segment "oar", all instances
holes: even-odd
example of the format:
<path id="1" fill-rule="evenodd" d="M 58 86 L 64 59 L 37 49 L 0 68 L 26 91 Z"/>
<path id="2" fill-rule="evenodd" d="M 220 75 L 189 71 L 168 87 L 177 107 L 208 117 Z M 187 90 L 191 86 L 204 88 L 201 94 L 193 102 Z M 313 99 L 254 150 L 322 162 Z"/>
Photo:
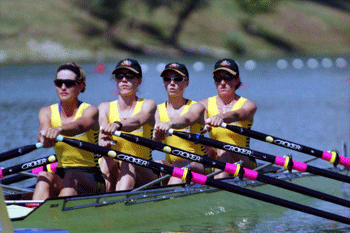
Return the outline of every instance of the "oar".
<path id="1" fill-rule="evenodd" d="M 20 188 L 7 185 L 3 185 L 2 183 L 1 187 L 5 189 L 12 190 L 10 191 L 25 192 L 30 192 L 34 191 L 32 189 L 24 188 Z"/>
<path id="2" fill-rule="evenodd" d="M 33 151 L 37 149 L 39 149 L 43 147 L 42 143 L 37 143 L 35 144 L 24 146 L 4 152 L 0 154 L 0 162 L 17 157 L 28 153 Z"/>
<path id="3" fill-rule="evenodd" d="M 0 178 L 23 171 L 31 169 L 41 167 L 44 165 L 57 161 L 56 157 L 55 155 L 52 155 L 45 157 L 27 162 L 13 166 L 5 168 L 0 169 Z M 40 172 L 40 168 L 38 170 L 34 170 L 34 172 Z"/>
<path id="4" fill-rule="evenodd" d="M 262 141 L 293 150 L 303 153 L 311 155 L 322 159 L 328 161 L 335 166 L 338 164 L 348 167 L 350 167 L 350 158 L 345 157 L 340 155 L 335 151 L 322 151 L 293 142 L 273 136 L 269 135 L 249 129 L 227 124 L 222 122 L 221 127 L 228 129 L 236 133 L 256 139 Z"/>
<path id="5" fill-rule="evenodd" d="M 176 131 L 171 129 L 170 132 L 171 133 L 182 138 L 192 141 L 196 143 L 200 143 L 209 146 L 221 149 L 239 154 L 270 162 L 277 165 L 285 168 L 289 168 L 303 172 L 308 172 L 317 175 L 345 182 L 350 183 L 350 177 L 345 175 L 330 171 L 325 169 L 321 169 L 313 166 L 311 166 L 305 163 L 293 160 L 288 157 L 275 156 L 245 148 L 230 144 L 226 143 L 220 141 L 205 137 L 199 134 L 193 134 L 184 132 Z"/>
<path id="6" fill-rule="evenodd" d="M 250 180 L 256 180 L 276 186 L 282 188 L 292 191 L 337 204 L 344 206 L 350 207 L 350 201 L 334 196 L 291 183 L 265 175 L 249 169 L 245 168 L 241 166 L 212 159 L 209 157 L 200 155 L 184 150 L 159 142 L 142 137 L 116 131 L 114 135 L 121 137 L 127 140 L 138 144 L 144 146 L 167 153 L 183 158 L 196 162 L 211 166 L 217 168 L 234 175 L 235 177 L 246 178 Z M 175 134 L 175 130 L 173 133 Z"/>
<path id="7" fill-rule="evenodd" d="M 134 156 L 114 150 L 79 140 L 67 138 L 60 135 L 55 139 L 58 141 L 64 142 L 72 146 L 105 156 L 113 157 L 119 160 L 161 172 L 169 174 L 173 176 L 189 182 L 193 182 L 198 184 L 211 186 L 220 189 L 248 197 L 295 210 L 343 223 L 350 225 L 350 219 L 345 217 L 314 208 L 287 200 L 262 193 L 253 190 L 247 189 L 215 179 L 209 178 L 204 175 L 193 172 L 187 169 L 183 169 L 175 167 L 172 167 Z"/>
<path id="8" fill-rule="evenodd" d="M 26 171 L 20 172 L 16 175 L 12 176 L 7 176 L 1 179 L 0 182 L 3 184 L 11 184 L 15 183 L 32 178 L 37 178 L 39 172 L 44 171 L 48 171 L 55 174 L 58 162 L 53 162 L 55 163 L 46 164 L 46 165 L 35 168 L 30 171 Z"/>

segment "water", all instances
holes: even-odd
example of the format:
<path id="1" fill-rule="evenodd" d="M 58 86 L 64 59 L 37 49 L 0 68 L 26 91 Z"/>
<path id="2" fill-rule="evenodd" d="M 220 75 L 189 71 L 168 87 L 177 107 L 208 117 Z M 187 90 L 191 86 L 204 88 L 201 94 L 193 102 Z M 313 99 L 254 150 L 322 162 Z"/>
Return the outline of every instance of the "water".
<path id="1" fill-rule="evenodd" d="M 254 130 L 296 142 L 321 150 L 342 150 L 342 142 L 349 143 L 349 88 L 350 84 L 349 67 L 350 57 L 340 59 L 335 57 L 327 59 L 319 58 L 315 60 L 307 58 L 264 61 L 250 61 L 238 60 L 241 77 L 243 84 L 238 94 L 254 101 L 258 107 L 253 126 Z M 58 101 L 53 84 L 57 65 L 41 65 L 39 66 L 20 66 L 0 67 L 0 153 L 21 146 L 35 143 L 38 126 L 38 109 Z M 350 230 L 346 225 L 294 211 L 286 210 L 278 215 L 260 213 L 239 218 L 228 215 L 211 216 L 205 219 L 194 219 L 173 223 L 168 223 L 161 228 L 149 226 L 145 227 L 145 231 L 178 231 L 189 232 L 193 231 L 222 232 L 345 232 Z M 97 106 L 102 102 L 111 101 L 116 98 L 115 85 L 111 78 L 110 74 L 116 63 L 106 63 L 107 71 L 103 74 L 97 74 L 93 72 L 95 64 L 86 64 L 82 65 L 87 74 L 87 91 L 79 96 L 81 100 Z M 186 90 L 185 97 L 195 100 L 199 100 L 215 95 L 216 91 L 212 77 L 212 72 L 215 61 L 209 60 L 201 62 L 188 60 L 183 62 L 188 66 L 190 75 L 190 84 Z M 167 97 L 160 76 L 160 69 L 170 60 L 144 59 L 139 59 L 145 72 L 138 96 L 152 99 L 158 104 L 165 101 Z M 303 161 L 312 157 L 252 139 L 251 148 L 258 151 L 280 156 L 292 153 L 293 159 Z M 52 149 L 42 149 L 12 160 L 2 162 L 0 166 L 5 167 L 54 153 Z M 349 210 L 320 201 L 313 201 L 311 206 L 345 216 L 350 216 Z M 319 167 L 329 167 L 328 163 L 321 160 L 310 163 Z M 163 159 L 164 155 L 159 152 L 154 152 L 153 159 Z"/>

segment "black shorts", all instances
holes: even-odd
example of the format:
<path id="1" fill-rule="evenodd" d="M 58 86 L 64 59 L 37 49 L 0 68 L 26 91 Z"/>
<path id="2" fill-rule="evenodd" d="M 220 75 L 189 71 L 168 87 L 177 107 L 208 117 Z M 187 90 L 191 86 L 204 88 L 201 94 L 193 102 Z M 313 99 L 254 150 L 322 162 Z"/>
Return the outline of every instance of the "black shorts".
<path id="1" fill-rule="evenodd" d="M 55 175 L 56 173 L 60 178 L 64 179 L 65 176 L 67 172 L 80 172 L 92 174 L 94 178 L 95 182 L 95 193 L 101 192 L 105 192 L 105 181 L 99 168 L 95 167 L 69 167 L 67 168 L 58 168 L 57 167 Z"/>

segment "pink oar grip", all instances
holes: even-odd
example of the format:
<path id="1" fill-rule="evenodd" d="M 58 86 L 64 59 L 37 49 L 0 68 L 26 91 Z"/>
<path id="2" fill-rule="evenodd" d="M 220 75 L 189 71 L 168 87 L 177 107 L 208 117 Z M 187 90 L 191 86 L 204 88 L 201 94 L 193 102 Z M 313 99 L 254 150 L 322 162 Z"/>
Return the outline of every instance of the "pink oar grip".
<path id="1" fill-rule="evenodd" d="M 293 167 L 291 167 L 295 170 L 302 171 L 300 172 L 305 172 L 307 168 L 307 164 L 297 161 L 293 160 Z M 286 159 L 286 158 L 278 156 L 276 156 L 275 163 L 277 165 L 284 167 L 284 166 Z"/>
<path id="2" fill-rule="evenodd" d="M 53 174 L 54 173 L 55 173 L 57 168 L 58 162 L 54 162 L 54 163 L 49 164 L 51 170 Z"/>
<path id="3" fill-rule="evenodd" d="M 205 185 L 207 178 L 205 175 L 197 174 L 199 173 L 192 172 L 192 177 L 191 181 L 198 184 Z M 173 171 L 172 176 L 182 179 L 184 172 L 184 170 L 180 168 L 174 167 Z"/>
<path id="4" fill-rule="evenodd" d="M 5 177 L 3 176 L 2 169 L 0 169 L 0 178 L 1 178 Z"/>
<path id="5" fill-rule="evenodd" d="M 45 166 L 49 166 L 49 167 L 53 174 L 54 173 L 55 173 L 57 168 L 57 164 L 59 163 L 55 162 L 47 165 Z M 44 170 L 44 166 L 42 166 L 32 169 L 32 173 L 34 174 L 38 174 Z"/>
<path id="6" fill-rule="evenodd" d="M 244 168 L 243 167 L 244 171 L 244 178 L 246 178 L 250 180 L 256 180 L 258 175 L 258 172 L 248 169 Z M 224 171 L 226 172 L 234 175 L 236 171 L 237 167 L 236 165 L 230 163 L 226 163 L 226 165 Z"/>
<path id="7" fill-rule="evenodd" d="M 276 165 L 281 166 L 283 167 L 285 163 L 285 161 L 286 159 L 282 157 L 276 156 L 275 163 Z"/>
<path id="8" fill-rule="evenodd" d="M 244 171 L 244 177 L 250 180 L 256 180 L 258 175 L 258 172 L 256 171 L 244 168 L 243 167 Z"/>
<path id="9" fill-rule="evenodd" d="M 207 180 L 207 177 L 204 175 L 192 172 L 192 182 L 203 185 L 205 185 Z"/>
<path id="10" fill-rule="evenodd" d="M 236 165 L 230 163 L 226 163 L 226 165 L 224 171 L 231 174 L 235 174 L 237 167 Z"/>
<path id="11" fill-rule="evenodd" d="M 42 166 L 32 169 L 32 173 L 34 174 L 38 174 L 43 171 L 43 166 Z"/>
<path id="12" fill-rule="evenodd" d="M 350 159 L 346 157 L 342 156 L 339 156 L 339 164 L 343 165 L 347 167 L 350 167 Z M 331 152 L 323 151 L 322 158 L 324 160 L 329 161 L 331 160 L 333 155 L 332 154 Z"/>
<path id="13" fill-rule="evenodd" d="M 307 168 L 308 165 L 305 163 L 293 160 L 293 169 L 303 172 L 305 172 Z"/>
<path id="14" fill-rule="evenodd" d="M 339 164 L 344 165 L 342 166 L 350 167 L 350 159 L 346 157 L 342 156 L 339 156 L 340 160 L 339 159 Z"/>
<path id="15" fill-rule="evenodd" d="M 322 158 L 323 160 L 330 161 L 332 157 L 332 153 L 331 152 L 323 151 Z"/>

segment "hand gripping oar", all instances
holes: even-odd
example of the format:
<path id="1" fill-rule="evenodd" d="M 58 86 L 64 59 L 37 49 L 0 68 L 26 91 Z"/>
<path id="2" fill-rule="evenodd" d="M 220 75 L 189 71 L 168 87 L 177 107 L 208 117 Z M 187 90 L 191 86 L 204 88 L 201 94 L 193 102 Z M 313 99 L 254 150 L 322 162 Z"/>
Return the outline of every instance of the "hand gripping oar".
<path id="1" fill-rule="evenodd" d="M 39 168 L 38 172 L 42 166 L 50 163 L 56 162 L 57 160 L 55 155 L 52 155 L 45 157 L 27 162 L 17 165 L 5 168 L 0 168 L 0 178 L 23 171 L 39 167 Z M 34 172 L 37 172 L 37 170 L 34 170 Z"/>
<path id="2" fill-rule="evenodd" d="M 312 166 L 308 165 L 308 164 L 290 159 L 288 156 L 286 157 L 275 156 L 245 148 L 230 144 L 226 143 L 220 141 L 205 137 L 199 134 L 193 134 L 171 130 L 170 130 L 173 134 L 182 138 L 189 140 L 209 146 L 243 155 L 253 157 L 257 159 L 264 160 L 285 168 L 297 170 L 303 172 L 308 172 L 317 175 L 345 182 L 350 184 L 350 177 L 345 175 Z"/>
<path id="3" fill-rule="evenodd" d="M 276 186 L 282 188 L 299 193 L 330 202 L 344 206 L 350 207 L 350 201 L 334 196 L 291 183 L 265 175 L 249 169 L 245 168 L 241 166 L 212 159 L 206 156 L 203 156 L 184 150 L 159 142 L 142 137 L 116 131 L 114 135 L 121 137 L 127 140 L 138 144 L 144 146 L 180 157 L 193 161 L 214 167 L 225 171 L 241 178 L 246 178 L 252 180 L 256 180 Z M 172 133 L 173 129 L 169 131 Z M 175 130 L 173 133 L 175 134 Z"/>
<path id="4" fill-rule="evenodd" d="M 4 152 L 0 154 L 0 162 L 17 157 L 28 153 L 33 151 L 37 149 L 39 149 L 43 147 L 42 143 L 38 143 L 30 145 L 20 147 L 15 149 L 9 150 L 11 151 Z"/>
<path id="5" fill-rule="evenodd" d="M 253 138 L 258 140 L 263 141 L 270 143 L 293 150 L 303 153 L 311 155 L 322 159 L 328 161 L 335 166 L 339 164 L 346 167 L 350 167 L 350 158 L 345 157 L 340 155 L 335 151 L 323 151 L 319 150 L 289 141 L 273 136 L 265 134 L 249 129 L 231 125 L 226 125 L 228 124 L 222 122 L 221 127 L 228 129 L 236 133 Z"/>
<path id="6" fill-rule="evenodd" d="M 207 185 L 241 195 L 273 204 L 321 217 L 350 225 L 350 219 L 345 217 L 317 209 L 304 205 L 269 195 L 252 190 L 244 188 L 218 180 L 213 179 L 191 171 L 187 169 L 183 169 L 169 166 L 154 162 L 154 161 L 147 160 L 111 149 L 103 147 L 83 141 L 64 137 L 60 135 L 55 140 L 66 143 L 72 146 L 105 156 L 113 157 L 119 160 L 162 172 L 187 181 L 203 185 Z"/>

